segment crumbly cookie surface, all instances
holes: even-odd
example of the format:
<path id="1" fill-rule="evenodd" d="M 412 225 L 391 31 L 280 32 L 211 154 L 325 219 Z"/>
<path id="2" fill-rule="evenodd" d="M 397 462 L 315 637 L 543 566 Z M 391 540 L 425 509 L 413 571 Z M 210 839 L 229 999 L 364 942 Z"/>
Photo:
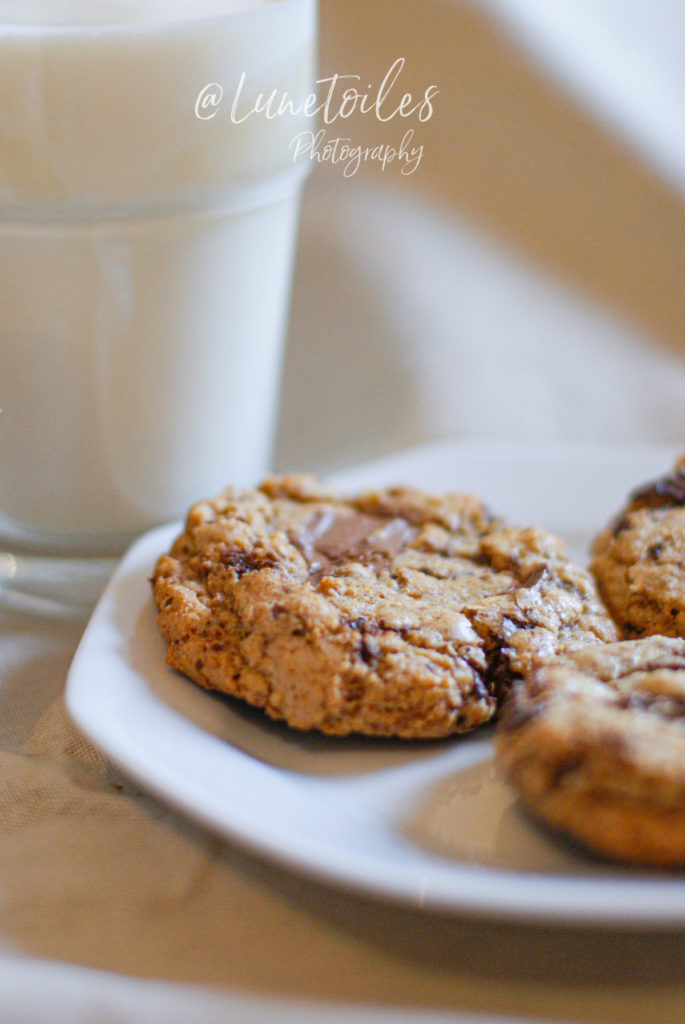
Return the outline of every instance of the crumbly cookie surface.
<path id="1" fill-rule="evenodd" d="M 495 738 L 496 761 L 501 772 L 533 815 L 600 855 L 635 864 L 670 867 L 685 865 L 685 639 L 656 636 L 602 645 L 592 645 L 541 668 L 514 684 L 504 703 Z"/>
<path id="2" fill-rule="evenodd" d="M 591 567 L 606 605 L 625 636 L 636 637 L 647 635 L 685 636 L 685 455 L 676 464 L 673 473 L 635 491 L 629 498 L 625 508 L 613 524 L 599 535 L 594 543 Z"/>
<path id="3" fill-rule="evenodd" d="M 157 564 L 152 581 L 160 628 L 168 644 L 167 662 L 202 686 L 236 696 L 296 728 L 338 735 L 353 733 L 427 739 L 473 729 L 493 717 L 512 678 L 526 674 L 546 657 L 593 642 L 614 639 L 614 628 L 599 601 L 590 574 L 568 562 L 561 541 L 537 528 L 514 528 L 493 517 L 476 498 L 466 495 L 434 496 L 406 488 L 371 491 L 352 498 L 341 498 L 308 476 L 271 478 L 254 491 L 229 489 L 214 500 L 200 502 L 189 511 L 184 531 Z"/>

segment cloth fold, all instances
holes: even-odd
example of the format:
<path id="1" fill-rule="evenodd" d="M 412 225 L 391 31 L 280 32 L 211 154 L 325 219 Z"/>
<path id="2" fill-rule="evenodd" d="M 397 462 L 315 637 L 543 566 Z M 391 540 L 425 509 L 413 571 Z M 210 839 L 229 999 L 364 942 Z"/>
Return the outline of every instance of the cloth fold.
<path id="1" fill-rule="evenodd" d="M 504 24 L 555 79 L 585 104 L 593 114 L 605 120 L 611 129 L 620 133 L 681 192 L 685 193 L 685 6 L 677 0 L 534 0 L 476 0 Z"/>

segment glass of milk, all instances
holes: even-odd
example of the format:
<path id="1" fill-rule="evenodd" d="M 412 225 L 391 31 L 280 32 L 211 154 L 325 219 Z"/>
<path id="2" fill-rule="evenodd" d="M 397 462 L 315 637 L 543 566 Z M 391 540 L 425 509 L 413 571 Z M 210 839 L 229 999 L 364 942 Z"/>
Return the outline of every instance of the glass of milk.
<path id="1" fill-rule="evenodd" d="M 292 139 L 312 126 L 305 101 L 313 90 L 316 0 L 0 0 L 0 583 L 31 586 L 28 573 L 50 569 L 58 590 L 69 564 L 78 578 L 86 556 L 116 555 L 140 530 L 182 515 L 190 503 L 230 483 L 254 483 L 268 469 L 301 190 L 308 166 L 293 161 Z"/>

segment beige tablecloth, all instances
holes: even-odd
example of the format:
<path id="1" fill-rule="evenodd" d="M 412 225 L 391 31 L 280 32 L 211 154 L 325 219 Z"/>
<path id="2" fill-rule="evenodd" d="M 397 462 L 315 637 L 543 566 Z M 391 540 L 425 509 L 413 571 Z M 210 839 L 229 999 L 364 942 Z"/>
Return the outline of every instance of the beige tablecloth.
<path id="1" fill-rule="evenodd" d="M 339 167 L 320 165 L 314 174 L 305 205 L 277 455 L 278 466 L 328 470 L 429 438 L 451 436 L 677 442 L 685 436 L 685 292 L 683 284 L 685 213 L 682 196 L 629 147 L 573 104 L 477 7 L 435 0 L 326 0 L 322 3 L 322 69 L 354 72 L 371 82 L 398 54 L 406 57 L 407 86 L 421 91 L 433 80 L 440 88 L 434 117 L 421 128 L 422 166 L 407 178 L 368 165 L 347 179 Z M 35 616 L 6 599 L 0 609 L 0 1021 L 56 1024 L 165 1022 L 370 1022 L 565 1020 L 674 1024 L 685 1006 L 684 935 L 557 930 L 415 913 L 329 889 L 286 872 L 208 833 L 135 787 L 70 725 L 63 706 L 64 678 L 86 619 L 82 616 Z M 375 142 L 377 126 L 362 118 L 348 127 L 360 141 Z"/>

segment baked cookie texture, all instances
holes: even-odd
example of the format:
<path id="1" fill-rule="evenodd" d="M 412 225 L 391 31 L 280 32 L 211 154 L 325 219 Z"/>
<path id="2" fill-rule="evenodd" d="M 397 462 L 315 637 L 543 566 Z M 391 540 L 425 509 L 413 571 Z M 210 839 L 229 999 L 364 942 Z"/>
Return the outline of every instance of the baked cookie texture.
<path id="1" fill-rule="evenodd" d="M 435 738 L 473 729 L 493 717 L 513 679 L 530 672 L 546 658 L 593 642 L 614 640 L 615 629 L 599 600 L 591 574 L 569 563 L 561 541 L 540 529 L 511 527 L 489 513 L 480 501 L 468 495 L 435 496 L 404 487 L 372 491 L 350 498 L 341 497 L 309 476 L 272 477 L 253 490 L 228 489 L 215 499 L 197 503 L 189 512 L 183 533 L 157 562 L 152 582 L 160 629 L 168 644 L 167 662 L 202 686 L 235 696 L 298 729 L 341 735 L 352 733 L 409 738 Z"/>
<path id="2" fill-rule="evenodd" d="M 677 463 L 672 473 L 633 492 L 625 507 L 613 523 L 597 537 L 593 545 L 591 568 L 605 603 L 625 637 L 632 638 L 648 635 L 685 636 L 685 455 Z"/>
<path id="3" fill-rule="evenodd" d="M 572 838 L 594 853 L 632 864 L 663 867 L 685 866 L 685 639 L 657 636 L 602 645 L 590 645 L 532 673 L 525 681 L 515 682 L 503 706 L 495 739 L 496 762 L 501 773 L 535 817 Z"/>

